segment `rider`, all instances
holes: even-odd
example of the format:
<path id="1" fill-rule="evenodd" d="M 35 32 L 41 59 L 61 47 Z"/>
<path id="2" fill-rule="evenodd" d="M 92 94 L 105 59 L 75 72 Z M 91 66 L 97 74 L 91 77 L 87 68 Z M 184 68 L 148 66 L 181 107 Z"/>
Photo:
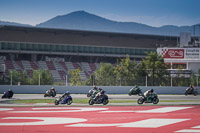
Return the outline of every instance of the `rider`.
<path id="1" fill-rule="evenodd" d="M 96 94 L 98 93 L 98 89 L 95 84 L 93 89 L 92 96 L 95 97 L 96 97 Z"/>
<path id="2" fill-rule="evenodd" d="M 134 92 L 135 90 L 136 94 L 138 94 L 140 89 L 139 86 L 135 85 Z"/>
<path id="3" fill-rule="evenodd" d="M 71 92 L 67 91 L 62 95 L 63 99 L 62 104 L 66 104 L 67 103 L 67 99 L 69 95 L 70 97 L 70 93 Z"/>
<path id="4" fill-rule="evenodd" d="M 53 86 L 50 90 L 50 92 L 52 97 L 56 96 L 56 92 L 54 87 Z"/>
<path id="5" fill-rule="evenodd" d="M 194 90 L 194 88 L 191 84 L 189 88 L 188 87 L 189 92 L 193 92 Z"/>
<path id="6" fill-rule="evenodd" d="M 149 98 L 152 98 L 152 96 L 154 93 L 154 89 L 149 89 L 151 90 L 148 90 L 144 93 L 145 99 L 146 97 L 148 102 Z"/>
<path id="7" fill-rule="evenodd" d="M 8 91 L 6 91 L 2 97 L 3 98 L 12 98 L 12 97 L 14 93 L 10 88 Z"/>
<path id="8" fill-rule="evenodd" d="M 94 100 L 95 98 L 95 100 L 99 98 L 102 94 L 102 93 L 104 90 L 100 88 L 98 88 L 95 94 Z"/>

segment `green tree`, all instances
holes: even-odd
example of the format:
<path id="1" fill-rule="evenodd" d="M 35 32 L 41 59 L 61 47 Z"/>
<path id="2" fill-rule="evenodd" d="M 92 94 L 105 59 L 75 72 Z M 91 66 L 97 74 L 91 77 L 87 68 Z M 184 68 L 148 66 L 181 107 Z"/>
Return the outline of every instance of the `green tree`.
<path id="1" fill-rule="evenodd" d="M 126 55 L 126 58 L 120 60 L 120 62 L 115 66 L 114 71 L 115 74 L 118 81 L 119 81 L 120 85 L 126 85 L 124 86 L 130 85 L 134 85 L 136 68 L 135 69 L 136 65 L 136 64 L 134 60 L 132 61 L 129 56 L 130 55 Z"/>
<path id="2" fill-rule="evenodd" d="M 52 85 L 54 80 L 52 74 L 47 70 L 40 69 L 38 70 L 33 70 L 33 76 L 31 80 L 31 84 L 34 85 L 38 85 L 40 81 L 40 85 Z"/>
<path id="3" fill-rule="evenodd" d="M 167 73 L 166 68 L 167 70 L 167 67 L 164 62 L 164 60 L 161 55 L 160 55 L 155 52 L 151 52 L 141 61 L 144 63 L 146 70 L 150 76 L 150 77 L 152 80 L 152 85 L 155 86 L 155 82 L 156 80 L 159 84 L 157 85 L 160 85 L 162 80 L 164 80 L 164 75 L 168 74 Z"/>
<path id="4" fill-rule="evenodd" d="M 80 74 L 81 70 L 79 68 L 74 70 L 69 71 L 70 77 L 69 79 L 70 81 L 71 86 L 76 86 L 84 84 L 81 82 Z"/>
<path id="5" fill-rule="evenodd" d="M 135 74 L 136 80 L 136 84 L 141 86 L 145 86 L 146 84 L 145 85 L 146 81 L 146 76 L 148 76 L 148 74 L 146 70 L 146 68 L 144 62 L 141 61 L 137 66 L 137 70 Z"/>
<path id="6" fill-rule="evenodd" d="M 9 73 L 10 73 L 9 76 L 10 74 L 10 78 L 12 78 L 12 83 L 13 85 L 17 85 L 19 82 L 21 85 L 25 85 L 30 84 L 30 79 L 28 78 L 26 70 L 23 71 L 23 72 L 11 70 Z"/>
<path id="7" fill-rule="evenodd" d="M 112 64 L 108 63 L 100 63 L 100 68 L 96 70 L 96 72 L 94 74 L 95 80 L 95 84 L 98 85 L 107 86 L 111 85 L 115 85 L 115 79 L 114 70 Z"/>

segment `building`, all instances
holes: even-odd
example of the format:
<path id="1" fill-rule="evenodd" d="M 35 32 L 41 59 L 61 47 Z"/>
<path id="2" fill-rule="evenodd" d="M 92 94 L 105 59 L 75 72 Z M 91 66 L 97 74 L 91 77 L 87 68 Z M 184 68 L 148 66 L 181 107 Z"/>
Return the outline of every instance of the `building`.
<path id="1" fill-rule="evenodd" d="M 27 27 L 13 26 L 0 26 L 0 64 L 5 64 L 6 69 L 4 74 L 7 75 L 10 70 L 14 70 L 21 71 L 26 70 L 29 76 L 32 77 L 32 71 L 40 68 L 49 70 L 52 74 L 56 82 L 57 81 L 64 80 L 69 70 L 72 70 L 76 68 L 81 68 L 81 76 L 82 80 L 86 80 L 99 66 L 99 63 L 102 62 L 116 63 L 117 59 L 122 58 L 129 54 L 132 59 L 139 61 L 147 55 L 145 54 L 151 51 L 155 51 L 159 47 L 176 47 L 180 37 L 168 36 L 147 35 L 137 34 L 116 33 L 106 32 L 81 31 L 77 30 L 55 29 L 47 28 Z"/>

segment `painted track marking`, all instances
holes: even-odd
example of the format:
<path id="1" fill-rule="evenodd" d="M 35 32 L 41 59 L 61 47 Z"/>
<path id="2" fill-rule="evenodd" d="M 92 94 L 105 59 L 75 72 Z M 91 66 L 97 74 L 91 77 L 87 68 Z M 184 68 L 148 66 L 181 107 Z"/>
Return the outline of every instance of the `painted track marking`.
<path id="1" fill-rule="evenodd" d="M 128 110 L 130 111 L 102 111 L 99 113 L 125 113 L 129 112 L 144 113 L 167 113 L 175 111 L 179 111 L 180 110 L 192 108 L 193 107 L 161 107 L 163 108 L 159 108 L 148 110 L 135 111 L 131 110 L 133 111 Z"/>
<path id="2" fill-rule="evenodd" d="M 152 118 L 154 119 L 149 119 L 133 122 L 125 123 L 109 124 L 83 124 L 85 123 L 77 124 L 69 125 L 67 126 L 74 127 L 106 127 L 110 126 L 125 127 L 129 127 L 144 128 L 156 128 L 168 125 L 173 124 L 180 122 L 182 122 L 190 119 L 158 119 Z"/>
<path id="3" fill-rule="evenodd" d="M 34 119 L 38 120 L 42 120 L 43 121 L 29 122 L 13 123 L 0 123 L 0 126 L 9 126 L 13 125 L 11 126 L 24 125 L 50 125 L 54 124 L 52 125 L 57 124 L 70 124 L 68 123 L 72 124 L 71 123 L 83 122 L 87 121 L 86 119 L 78 118 L 66 118 L 50 117 L 7 117 L 5 118 L 1 118 L 4 119 L 25 119 L 34 120 Z"/>

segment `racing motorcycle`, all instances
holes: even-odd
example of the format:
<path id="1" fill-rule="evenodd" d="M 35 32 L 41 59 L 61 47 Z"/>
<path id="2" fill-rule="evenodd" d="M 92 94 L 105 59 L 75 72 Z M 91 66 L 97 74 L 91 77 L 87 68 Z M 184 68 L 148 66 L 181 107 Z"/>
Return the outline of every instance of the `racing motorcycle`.
<path id="1" fill-rule="evenodd" d="M 63 103 L 63 101 L 65 98 L 65 96 L 60 97 L 56 99 L 54 103 L 55 105 L 64 104 L 71 105 L 73 101 L 72 102 L 72 98 L 69 94 L 67 97 L 66 95 L 66 103 Z"/>
<path id="2" fill-rule="evenodd" d="M 9 91 L 4 92 L 3 96 L 1 97 L 2 99 L 5 98 L 12 98 L 14 94 L 13 91 L 9 90 Z"/>
<path id="3" fill-rule="evenodd" d="M 87 95 L 87 97 L 91 97 L 93 93 L 93 89 L 89 90 L 89 91 Z"/>
<path id="4" fill-rule="evenodd" d="M 90 105 L 97 104 L 101 104 L 105 105 L 109 103 L 108 97 L 105 93 L 105 92 L 104 90 L 100 96 L 96 98 L 92 97 L 90 97 L 89 104 Z"/>
<path id="5" fill-rule="evenodd" d="M 194 95 L 194 96 L 198 95 L 198 93 L 197 89 L 190 90 L 192 89 L 188 88 L 187 88 L 185 92 L 186 97 L 188 95 Z"/>
<path id="6" fill-rule="evenodd" d="M 147 97 L 146 98 L 143 94 L 142 97 L 140 97 L 137 101 L 138 104 L 143 104 L 145 102 L 146 103 L 150 103 L 157 104 L 159 101 L 159 99 L 156 93 L 152 94 L 151 96 Z"/>
<path id="7" fill-rule="evenodd" d="M 53 91 L 47 90 L 44 95 L 44 97 L 52 97 L 50 96 L 55 97 L 56 96 L 56 92 L 54 93 L 51 92 Z"/>
<path id="8" fill-rule="evenodd" d="M 128 94 L 129 96 L 133 95 L 137 95 L 141 96 L 142 95 L 142 91 L 139 87 L 136 91 L 135 88 L 131 88 Z"/>

